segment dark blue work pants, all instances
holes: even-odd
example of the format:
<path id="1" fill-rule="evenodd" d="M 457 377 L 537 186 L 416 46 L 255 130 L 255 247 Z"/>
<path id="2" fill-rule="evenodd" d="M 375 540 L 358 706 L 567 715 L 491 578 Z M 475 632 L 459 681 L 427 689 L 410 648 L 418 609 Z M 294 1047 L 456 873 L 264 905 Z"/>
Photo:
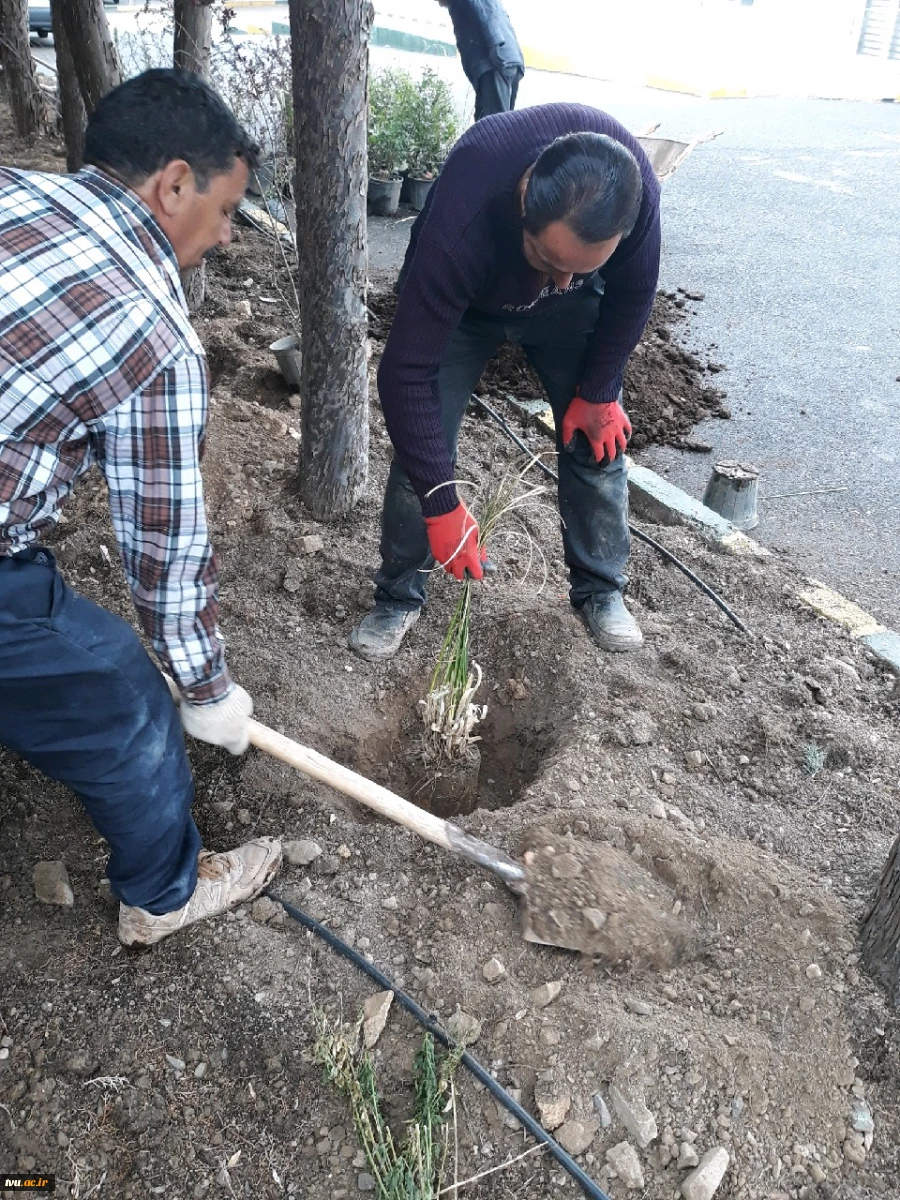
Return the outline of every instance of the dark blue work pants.
<path id="1" fill-rule="evenodd" d="M 523 72 L 513 66 L 505 70 L 493 69 L 485 71 L 474 84 L 476 95 L 474 115 L 476 122 L 484 117 L 514 110 L 516 101 L 518 88 Z"/>
<path id="2" fill-rule="evenodd" d="M 562 450 L 561 433 L 563 414 L 576 393 L 584 358 L 597 326 L 601 294 L 590 284 L 565 296 L 537 315 L 491 317 L 468 310 L 454 335 L 440 368 L 438 379 L 445 435 L 454 460 L 462 420 L 472 393 L 491 357 L 505 341 L 520 343 L 544 386 L 553 413 L 556 430 L 559 480 L 558 494 L 565 559 L 569 570 L 571 604 L 579 608 L 589 596 L 623 590 L 627 581 L 625 570 L 630 552 L 627 477 L 624 454 L 598 465 L 586 436 L 578 431 L 572 450 Z M 433 564 L 420 505 L 408 478 L 395 457 L 390 469 L 383 505 L 381 547 L 382 564 L 375 577 L 377 600 L 412 609 L 425 603 L 426 572 Z"/>
<path id="3" fill-rule="evenodd" d="M 111 852 L 107 872 L 114 893 L 125 903 L 159 914 L 181 908 L 195 889 L 200 837 L 191 815 L 193 785 L 177 711 L 163 678 L 127 622 L 74 593 L 63 581 L 48 550 L 31 549 L 0 559 L 0 743 L 76 793 Z"/>

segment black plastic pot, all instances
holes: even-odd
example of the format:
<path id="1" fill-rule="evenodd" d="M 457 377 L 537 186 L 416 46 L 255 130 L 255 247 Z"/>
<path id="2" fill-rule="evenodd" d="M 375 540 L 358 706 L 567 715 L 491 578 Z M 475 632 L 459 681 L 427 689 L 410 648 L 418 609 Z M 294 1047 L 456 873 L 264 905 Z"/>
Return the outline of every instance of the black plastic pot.
<path id="1" fill-rule="evenodd" d="M 398 178 L 390 180 L 370 179 L 368 183 L 367 203 L 369 214 L 389 217 L 397 212 L 402 184 L 402 180 Z"/>
<path id="2" fill-rule="evenodd" d="M 421 179 L 410 176 L 407 181 L 408 189 L 408 203 L 415 210 L 420 211 L 424 206 L 430 190 L 434 182 L 434 178 Z"/>

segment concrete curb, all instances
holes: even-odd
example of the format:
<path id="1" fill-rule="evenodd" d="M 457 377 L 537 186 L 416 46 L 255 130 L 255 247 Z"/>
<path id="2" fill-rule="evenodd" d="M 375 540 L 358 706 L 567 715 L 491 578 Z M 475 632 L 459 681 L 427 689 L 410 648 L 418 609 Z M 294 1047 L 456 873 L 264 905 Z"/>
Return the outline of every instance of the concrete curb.
<path id="1" fill-rule="evenodd" d="M 684 525 L 693 528 L 723 552 L 737 556 L 760 559 L 771 557 L 770 551 L 737 529 L 718 514 L 655 472 L 634 462 L 627 457 L 630 507 L 636 515 L 655 524 Z M 797 594 L 801 602 L 821 617 L 846 630 L 900 678 L 900 634 L 881 625 L 875 617 L 820 581 L 807 577 L 807 587 Z M 520 401 L 507 397 L 521 417 L 553 435 L 554 427 L 549 405 L 540 400 Z"/>
<path id="2" fill-rule="evenodd" d="M 765 558 L 770 557 L 770 551 L 735 528 L 733 524 L 650 469 L 628 461 L 629 498 L 632 509 L 639 516 L 658 524 L 681 524 L 693 527 L 724 552 L 738 556 Z"/>
<path id="3" fill-rule="evenodd" d="M 688 525 L 696 529 L 726 553 L 756 558 L 768 558 L 771 552 L 736 529 L 719 515 L 651 470 L 629 462 L 628 475 L 630 504 L 637 514 L 656 523 Z M 808 578 L 806 588 L 799 592 L 798 598 L 816 614 L 847 631 L 895 674 L 900 678 L 900 634 L 881 625 L 873 616 L 821 581 Z"/>
<path id="4" fill-rule="evenodd" d="M 633 511 L 654 523 L 690 525 L 727 553 L 756 558 L 768 558 L 772 552 L 738 530 L 716 513 L 648 468 L 628 463 L 629 496 Z M 846 630 L 884 664 L 900 678 L 900 634 L 881 625 L 873 616 L 821 581 L 809 578 L 805 589 L 799 592 L 798 598 L 816 614 Z"/>

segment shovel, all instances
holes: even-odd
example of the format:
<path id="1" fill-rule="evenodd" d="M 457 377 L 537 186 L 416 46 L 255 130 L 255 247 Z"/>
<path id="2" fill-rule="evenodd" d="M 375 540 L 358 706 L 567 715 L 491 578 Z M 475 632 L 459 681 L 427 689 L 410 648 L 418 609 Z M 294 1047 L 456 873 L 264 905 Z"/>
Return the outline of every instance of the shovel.
<path id="1" fill-rule="evenodd" d="M 523 934 L 527 941 L 598 955 L 611 964 L 636 963 L 670 966 L 692 940 L 689 928 L 661 909 L 665 887 L 634 863 L 629 856 L 606 845 L 591 846 L 544 829 L 528 830 L 521 862 L 448 821 L 431 814 L 376 783 L 252 719 L 248 722 L 250 743 L 263 752 L 346 795 L 375 812 L 462 859 L 495 874 L 520 900 Z M 166 676 L 174 700 L 181 701 L 176 685 Z"/>

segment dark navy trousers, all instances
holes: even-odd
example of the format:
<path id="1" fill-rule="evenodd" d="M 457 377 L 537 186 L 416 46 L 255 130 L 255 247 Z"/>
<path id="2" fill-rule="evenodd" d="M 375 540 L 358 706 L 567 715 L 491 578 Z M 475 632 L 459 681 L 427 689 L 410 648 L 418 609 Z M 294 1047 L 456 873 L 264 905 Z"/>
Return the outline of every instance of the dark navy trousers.
<path id="1" fill-rule="evenodd" d="M 114 893 L 125 903 L 159 914 L 181 908 L 194 891 L 201 840 L 191 815 L 193 785 L 178 714 L 165 682 L 128 623 L 73 592 L 62 580 L 50 551 L 34 548 L 0 559 L 0 743 L 76 793 L 111 852 L 107 872 Z"/>
<path id="2" fill-rule="evenodd" d="M 598 464 L 586 436 L 579 431 L 568 450 L 561 443 L 562 418 L 577 389 L 585 356 L 597 330 L 602 290 L 591 282 L 538 313 L 495 317 L 467 311 L 453 337 L 439 369 L 438 380 L 445 436 L 454 461 L 461 424 L 472 393 L 490 359 L 505 341 L 520 343 L 540 379 L 553 412 L 556 431 L 559 476 L 558 495 L 565 558 L 569 571 L 571 604 L 579 609 L 589 597 L 623 590 L 628 580 L 625 571 L 630 552 L 627 475 L 624 453 Z M 411 610 L 425 603 L 427 572 L 434 565 L 419 501 L 405 472 L 395 457 L 391 465 L 383 505 L 380 567 L 375 576 L 375 599 Z"/>

